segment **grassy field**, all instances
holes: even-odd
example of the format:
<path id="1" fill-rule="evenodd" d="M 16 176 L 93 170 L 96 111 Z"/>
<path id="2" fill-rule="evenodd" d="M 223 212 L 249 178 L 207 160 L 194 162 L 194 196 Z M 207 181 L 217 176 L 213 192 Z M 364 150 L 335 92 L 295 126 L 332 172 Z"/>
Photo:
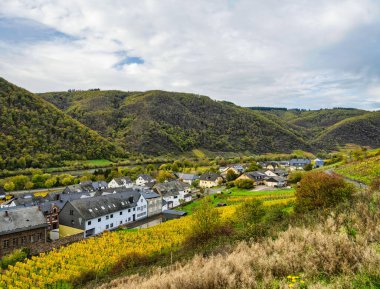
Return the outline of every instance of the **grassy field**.
<path id="1" fill-rule="evenodd" d="M 215 194 L 211 196 L 212 203 L 216 206 L 220 203 L 224 203 L 228 205 L 236 205 L 243 202 L 254 198 L 262 200 L 265 206 L 266 205 L 285 204 L 289 202 L 294 200 L 294 189 L 279 189 L 264 191 L 256 191 L 241 189 L 235 187 L 230 189 L 226 189 L 220 194 Z M 199 206 L 201 200 L 195 200 L 195 201 L 177 208 L 179 210 L 187 212 L 188 214 L 192 214 L 195 208 Z"/>

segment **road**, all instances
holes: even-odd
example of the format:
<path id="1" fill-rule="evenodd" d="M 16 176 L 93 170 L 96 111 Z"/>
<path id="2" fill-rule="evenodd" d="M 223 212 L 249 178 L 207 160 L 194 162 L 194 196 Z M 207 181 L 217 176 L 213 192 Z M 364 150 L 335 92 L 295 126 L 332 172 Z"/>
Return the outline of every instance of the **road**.
<path id="1" fill-rule="evenodd" d="M 343 177 L 344 179 L 345 180 L 350 183 L 354 184 L 357 188 L 362 189 L 366 189 L 368 186 L 365 184 L 359 181 L 352 179 L 349 178 L 342 175 L 338 174 L 333 171 L 333 169 L 329 169 L 325 171 L 326 173 L 331 175 L 335 174 Z"/>
<path id="2" fill-rule="evenodd" d="M 9 192 L 9 194 L 16 196 L 19 195 L 31 193 L 46 192 L 50 193 L 55 192 L 61 192 L 67 187 L 57 187 L 53 188 L 49 188 L 51 189 L 44 188 L 28 190 L 22 190 Z"/>

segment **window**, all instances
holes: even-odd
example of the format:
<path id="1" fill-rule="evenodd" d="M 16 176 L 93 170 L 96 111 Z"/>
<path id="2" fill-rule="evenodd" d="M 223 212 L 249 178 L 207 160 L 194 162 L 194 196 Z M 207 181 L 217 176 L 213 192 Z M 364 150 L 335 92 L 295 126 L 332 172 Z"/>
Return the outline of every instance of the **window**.
<path id="1" fill-rule="evenodd" d="M 22 237 L 21 238 L 21 243 L 22 245 L 26 244 L 26 237 L 24 236 Z"/>
<path id="2" fill-rule="evenodd" d="M 124 214 L 122 213 L 124 212 L 120 212 L 120 215 Z"/>
<path id="3" fill-rule="evenodd" d="M 131 211 L 131 209 L 128 209 L 129 214 Z"/>
<path id="4" fill-rule="evenodd" d="M 111 229 L 113 227 L 113 223 L 111 223 L 110 225 Z"/>
<path id="5" fill-rule="evenodd" d="M 91 225 L 91 221 L 88 221 L 88 225 Z"/>
<path id="6" fill-rule="evenodd" d="M 38 233 L 37 238 L 39 239 L 37 240 L 42 240 L 42 233 Z"/>
<path id="7" fill-rule="evenodd" d="M 74 220 L 71 220 L 71 224 L 74 225 Z"/>
<path id="8" fill-rule="evenodd" d="M 72 210 L 70 210 L 70 215 L 74 215 L 74 211 Z"/>
<path id="9" fill-rule="evenodd" d="M 14 238 L 13 241 L 13 246 L 16 247 L 18 246 L 18 238 Z"/>
<path id="10" fill-rule="evenodd" d="M 30 236 L 30 243 L 33 243 L 34 241 L 34 235 L 30 235 L 29 238 Z"/>
<path id="11" fill-rule="evenodd" d="M 9 247 L 9 240 L 3 240 L 3 248 L 5 249 Z"/>
<path id="12" fill-rule="evenodd" d="M 98 222 L 101 222 L 101 218 L 98 218 Z"/>
<path id="13" fill-rule="evenodd" d="M 53 208 L 53 213 L 56 214 L 57 212 L 57 208 Z"/>
<path id="14" fill-rule="evenodd" d="M 131 221 L 131 217 L 130 218 L 129 216 L 128 221 Z"/>
<path id="15" fill-rule="evenodd" d="M 106 220 L 110 219 L 109 218 L 108 214 L 106 217 Z"/>
<path id="16" fill-rule="evenodd" d="M 120 225 L 122 225 L 123 221 L 120 221 Z"/>
<path id="17" fill-rule="evenodd" d="M 113 214 L 111 214 L 110 217 L 113 218 Z"/>
<path id="18" fill-rule="evenodd" d="M 109 225 L 106 225 L 106 229 L 109 229 Z"/>
<path id="19" fill-rule="evenodd" d="M 135 211 L 135 208 L 133 208 L 133 211 Z"/>

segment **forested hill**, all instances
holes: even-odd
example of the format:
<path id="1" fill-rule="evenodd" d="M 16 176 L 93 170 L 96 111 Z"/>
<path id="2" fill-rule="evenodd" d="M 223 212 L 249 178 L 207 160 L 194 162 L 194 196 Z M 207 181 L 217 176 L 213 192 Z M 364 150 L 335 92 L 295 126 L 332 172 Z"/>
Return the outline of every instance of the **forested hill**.
<path id="1" fill-rule="evenodd" d="M 16 168 L 50 166 L 60 164 L 62 160 L 66 160 L 104 158 L 110 158 L 114 154 L 120 154 L 121 152 L 116 146 L 106 139 L 102 137 L 96 132 L 83 125 L 40 97 L 14 85 L 0 77 L 0 169 L 12 169 Z"/>
<path id="2" fill-rule="evenodd" d="M 191 94 L 160 91 L 136 92 L 104 91 L 75 91 L 73 92 L 57 92 L 41 94 L 43 98 L 55 104 L 71 116 L 110 139 L 115 141 L 129 151 L 153 154 L 177 153 L 190 150 L 194 148 L 201 148 L 213 151 L 234 151 L 258 153 L 273 152 L 289 152 L 295 149 L 311 149 L 297 132 L 284 124 L 280 119 L 271 119 L 257 112 L 242 108 L 227 102 L 215 101 L 207 97 Z"/>

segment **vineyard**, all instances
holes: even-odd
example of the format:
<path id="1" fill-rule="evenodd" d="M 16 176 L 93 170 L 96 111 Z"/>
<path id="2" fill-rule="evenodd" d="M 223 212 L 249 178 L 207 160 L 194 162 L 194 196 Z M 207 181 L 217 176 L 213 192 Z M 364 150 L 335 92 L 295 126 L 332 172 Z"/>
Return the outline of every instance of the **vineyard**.
<path id="1" fill-rule="evenodd" d="M 0 288 L 8 289 L 19 288 L 68 288 L 68 284 L 73 284 L 76 280 L 80 280 L 84 278 L 83 276 L 90 275 L 96 278 L 103 276 L 122 263 L 124 264 L 128 262 L 132 263 L 136 260 L 177 250 L 189 235 L 192 223 L 191 216 L 171 221 L 154 227 L 142 230 L 130 231 L 120 230 L 120 231 L 104 233 L 100 237 L 87 239 L 77 243 L 72 244 L 59 250 L 54 250 L 46 254 L 42 254 L 27 260 L 23 263 L 19 262 L 14 266 L 10 266 L 0 277 Z M 232 218 L 236 209 L 233 205 L 228 207 L 219 208 L 222 220 L 226 221 Z"/>
<path id="2" fill-rule="evenodd" d="M 339 167 L 335 169 L 335 173 L 336 172 L 349 178 L 360 181 L 364 183 L 369 184 L 375 179 L 380 177 L 380 156 L 374 156 L 376 157 L 369 158 L 364 160 L 346 164 Z"/>

